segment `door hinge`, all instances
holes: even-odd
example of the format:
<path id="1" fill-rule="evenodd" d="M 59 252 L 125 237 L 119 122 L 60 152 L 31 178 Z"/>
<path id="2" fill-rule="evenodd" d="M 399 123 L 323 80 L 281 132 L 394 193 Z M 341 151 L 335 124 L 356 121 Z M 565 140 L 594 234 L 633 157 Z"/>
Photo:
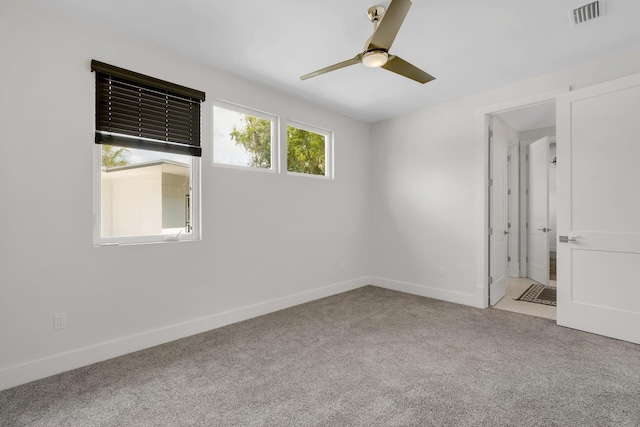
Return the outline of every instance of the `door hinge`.
<path id="1" fill-rule="evenodd" d="M 528 256 L 526 256 L 526 261 L 528 264 Z"/>
<path id="2" fill-rule="evenodd" d="M 491 177 L 489 180 L 489 186 L 493 186 L 493 180 Z"/>
<path id="3" fill-rule="evenodd" d="M 525 194 L 528 195 L 529 194 L 529 190 L 527 187 Z"/>
<path id="4" fill-rule="evenodd" d="M 490 128 L 488 134 L 489 134 L 489 138 L 492 138 L 494 133 L 493 134 L 493 129 Z"/>
<path id="5" fill-rule="evenodd" d="M 511 228 L 511 224 L 510 221 L 508 224 L 508 228 Z"/>
<path id="6" fill-rule="evenodd" d="M 530 224 L 526 223 L 526 229 L 528 229 L 529 225 Z"/>
<path id="7" fill-rule="evenodd" d="M 508 256 L 507 261 L 510 262 L 511 262 L 511 258 L 512 257 Z"/>
<path id="8" fill-rule="evenodd" d="M 529 160 L 529 156 L 528 153 L 525 157 L 527 161 Z"/>
<path id="9" fill-rule="evenodd" d="M 490 285 L 493 284 L 493 279 L 490 275 L 489 278 L 489 280 L 488 281 Z"/>
<path id="10" fill-rule="evenodd" d="M 507 161 L 511 161 L 512 160 L 512 156 L 510 155 L 507 156 Z"/>
<path id="11" fill-rule="evenodd" d="M 508 195 L 511 195 L 512 193 L 511 189 L 508 189 L 507 192 Z"/>
<path id="12" fill-rule="evenodd" d="M 493 235 L 493 228 L 490 227 L 488 231 L 489 231 L 489 236 Z"/>

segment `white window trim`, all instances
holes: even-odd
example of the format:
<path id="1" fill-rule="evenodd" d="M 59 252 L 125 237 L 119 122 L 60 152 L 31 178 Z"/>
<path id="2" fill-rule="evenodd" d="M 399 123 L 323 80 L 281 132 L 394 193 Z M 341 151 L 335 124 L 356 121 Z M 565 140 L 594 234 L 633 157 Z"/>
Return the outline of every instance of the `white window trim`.
<path id="1" fill-rule="evenodd" d="M 286 120 L 286 126 L 283 132 L 284 136 L 284 140 L 282 144 L 283 148 L 285 165 L 283 166 L 283 170 L 287 175 L 305 177 L 312 177 L 321 179 L 334 180 L 334 161 L 333 157 L 334 149 L 334 138 L 333 131 L 305 123 L 292 120 Z M 320 175 L 295 172 L 289 171 L 286 162 L 288 150 L 288 141 L 286 127 L 290 127 L 289 126 L 325 136 L 325 175 Z"/>
<path id="2" fill-rule="evenodd" d="M 196 241 L 201 240 L 201 192 L 200 194 L 201 180 L 200 165 L 201 161 L 200 157 L 191 156 L 191 210 L 191 233 L 187 234 L 180 233 L 178 236 L 164 235 L 128 236 L 112 237 L 102 237 L 101 232 L 101 208 L 102 186 L 101 180 L 102 160 L 102 148 L 100 144 L 94 144 L 93 161 L 93 242 L 95 247 L 133 245 L 142 244 L 165 243 Z"/>
<path id="3" fill-rule="evenodd" d="M 280 171 L 279 146 L 279 136 L 280 120 L 279 116 L 267 112 L 220 100 L 214 100 L 212 103 L 212 116 L 214 116 L 214 109 L 217 107 L 247 115 L 270 121 L 272 122 L 271 135 L 271 165 L 270 169 L 252 166 L 236 165 L 216 162 L 215 157 L 215 116 L 213 119 L 213 143 L 211 159 L 213 167 L 219 167 L 247 171 L 263 172 L 272 173 L 277 173 Z"/>

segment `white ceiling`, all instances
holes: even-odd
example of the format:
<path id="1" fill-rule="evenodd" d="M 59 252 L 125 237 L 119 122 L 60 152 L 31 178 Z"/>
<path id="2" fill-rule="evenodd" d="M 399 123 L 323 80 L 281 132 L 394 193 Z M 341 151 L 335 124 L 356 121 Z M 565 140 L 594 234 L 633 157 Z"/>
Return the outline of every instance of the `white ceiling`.
<path id="1" fill-rule="evenodd" d="M 591 59 L 621 50 L 640 46 L 640 0 L 607 0 L 607 14 L 598 20 L 570 28 L 567 10 L 588 2 L 584 0 L 414 0 L 413 5 L 390 51 L 438 78 L 424 86 L 383 69 L 368 69 L 359 64 L 302 82 L 298 76 L 350 58 L 359 53 L 373 29 L 365 13 L 375 0 L 61 0 L 31 0 L 31 1 L 154 44 L 281 91 L 368 122 L 372 122 L 587 62 Z M 380 4 L 387 6 L 390 0 L 380 0 Z"/>
<path id="2" fill-rule="evenodd" d="M 520 132 L 524 131 L 548 127 L 556 125 L 556 115 L 555 102 L 548 102 L 546 103 L 530 106 L 509 111 L 504 113 L 499 114 L 499 116 L 512 126 L 516 130 Z"/>

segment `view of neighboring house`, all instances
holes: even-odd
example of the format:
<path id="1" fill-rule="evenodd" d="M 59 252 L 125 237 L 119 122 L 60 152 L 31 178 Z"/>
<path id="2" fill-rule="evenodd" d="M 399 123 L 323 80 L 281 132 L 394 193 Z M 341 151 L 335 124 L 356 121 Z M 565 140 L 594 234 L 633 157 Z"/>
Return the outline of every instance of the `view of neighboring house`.
<path id="1" fill-rule="evenodd" d="M 188 231 L 190 225 L 189 166 L 181 163 L 164 160 L 102 169 L 102 197 L 101 201 L 102 235 L 108 237 L 171 234 Z"/>

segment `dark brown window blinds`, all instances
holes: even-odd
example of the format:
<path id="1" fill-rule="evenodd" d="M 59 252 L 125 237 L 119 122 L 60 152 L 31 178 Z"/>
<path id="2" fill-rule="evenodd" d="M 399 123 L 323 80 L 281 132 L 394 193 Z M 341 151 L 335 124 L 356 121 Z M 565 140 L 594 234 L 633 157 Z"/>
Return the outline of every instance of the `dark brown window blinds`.
<path id="1" fill-rule="evenodd" d="M 200 132 L 201 118 L 200 104 L 205 98 L 205 93 L 93 60 L 90 67 L 96 74 L 96 143 L 197 156 L 201 156 Z"/>

